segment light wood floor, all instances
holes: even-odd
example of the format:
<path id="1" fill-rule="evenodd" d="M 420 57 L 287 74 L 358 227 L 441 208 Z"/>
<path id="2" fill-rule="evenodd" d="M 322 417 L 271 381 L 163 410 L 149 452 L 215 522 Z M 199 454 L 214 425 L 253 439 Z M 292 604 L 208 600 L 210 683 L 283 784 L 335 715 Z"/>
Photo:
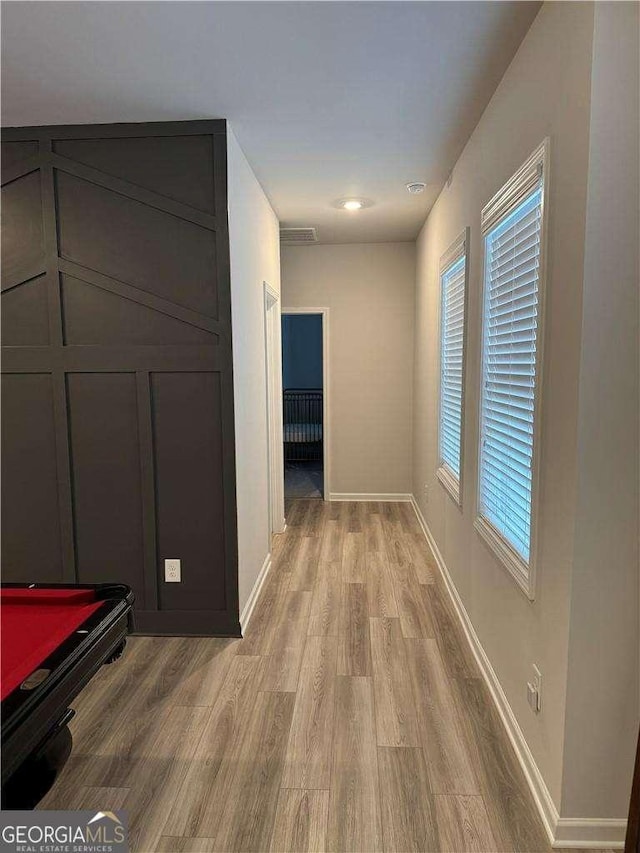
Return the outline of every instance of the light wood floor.
<path id="1" fill-rule="evenodd" d="M 41 808 L 127 809 L 133 850 L 145 851 L 391 851 L 518 851 L 550 850 L 523 777 L 450 608 L 436 565 L 409 504 L 294 502 L 287 507 L 288 530 L 275 540 L 273 566 L 243 640 L 132 637 L 122 660 L 103 669 L 77 700 L 72 758 Z"/>

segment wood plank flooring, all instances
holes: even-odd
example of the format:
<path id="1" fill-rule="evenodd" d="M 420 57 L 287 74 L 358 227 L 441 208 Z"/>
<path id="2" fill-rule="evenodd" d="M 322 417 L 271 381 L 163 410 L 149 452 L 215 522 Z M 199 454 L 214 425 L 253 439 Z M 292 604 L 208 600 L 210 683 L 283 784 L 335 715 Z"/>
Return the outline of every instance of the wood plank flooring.
<path id="1" fill-rule="evenodd" d="M 274 539 L 272 568 L 243 640 L 133 637 L 121 661 L 102 670 L 77 700 L 72 757 L 41 808 L 126 809 L 129 816 L 132 850 L 154 853 L 257 851 L 264 853 L 418 851 L 541 853 L 550 849 L 523 777 L 451 609 L 435 562 L 409 504 L 337 503 L 298 500 L 287 505 L 288 531 Z"/>

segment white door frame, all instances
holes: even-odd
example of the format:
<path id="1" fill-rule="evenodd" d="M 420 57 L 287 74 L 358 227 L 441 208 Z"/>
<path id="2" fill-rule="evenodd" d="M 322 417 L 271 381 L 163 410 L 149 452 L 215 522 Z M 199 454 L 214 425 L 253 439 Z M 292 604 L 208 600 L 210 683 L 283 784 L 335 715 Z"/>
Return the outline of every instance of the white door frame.
<path id="1" fill-rule="evenodd" d="M 264 298 L 265 352 L 267 414 L 267 443 L 269 494 L 269 540 L 272 534 L 281 533 L 285 530 L 284 498 L 284 464 L 282 410 L 282 373 L 281 350 L 281 327 L 279 294 L 265 281 L 263 282 Z"/>
<path id="2" fill-rule="evenodd" d="M 294 308 L 281 308 L 281 315 L 293 314 L 321 315 L 322 321 L 322 341 L 323 403 L 323 499 L 329 502 L 331 493 L 330 486 L 330 455 L 329 451 L 330 429 L 330 393 L 329 352 L 329 307 L 294 307 Z"/>

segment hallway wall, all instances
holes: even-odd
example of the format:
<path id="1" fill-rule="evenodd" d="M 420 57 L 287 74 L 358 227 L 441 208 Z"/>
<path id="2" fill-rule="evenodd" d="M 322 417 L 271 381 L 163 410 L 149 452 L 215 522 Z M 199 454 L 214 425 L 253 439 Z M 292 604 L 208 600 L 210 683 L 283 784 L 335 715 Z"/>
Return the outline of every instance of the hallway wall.
<path id="1" fill-rule="evenodd" d="M 639 718 L 639 492 L 639 269 L 638 236 L 640 232 L 639 69 L 640 16 L 638 3 L 597 4 L 595 8 L 588 194 L 582 320 L 582 351 L 579 397 L 578 484 L 569 650 L 564 781 L 561 810 L 569 815 L 625 816 L 630 791 Z"/>
<path id="2" fill-rule="evenodd" d="M 416 312 L 413 492 L 557 808 L 561 803 L 569 622 L 577 485 L 577 433 L 584 239 L 588 165 L 593 5 L 585 3 L 550 3 L 543 6 L 453 170 L 451 181 L 438 198 L 418 238 Z M 477 457 L 482 255 L 480 210 L 546 136 L 550 136 L 551 163 L 545 349 L 541 434 L 540 542 L 536 599 L 531 603 L 474 529 Z M 463 481 L 466 486 L 463 508 L 457 507 L 436 477 L 437 462 L 439 258 L 463 227 L 471 226 Z M 534 716 L 527 703 L 526 685 L 535 663 L 543 675 L 543 710 Z"/>
<path id="3" fill-rule="evenodd" d="M 238 546 L 238 582 L 240 614 L 246 604 L 271 547 L 271 535 L 269 527 L 269 486 L 267 424 L 266 357 L 263 282 L 267 282 L 274 291 L 280 291 L 279 225 L 276 215 L 246 159 L 232 131 L 228 129 L 227 145 L 232 317 L 235 414 Z"/>
<path id="4" fill-rule="evenodd" d="M 330 308 L 329 341 L 330 421 L 328 435 L 332 494 L 405 494 L 411 491 L 412 376 L 414 286 L 415 282 L 415 245 L 411 243 L 296 246 L 282 247 L 282 308 L 305 307 L 326 307 Z"/>
<path id="5" fill-rule="evenodd" d="M 508 722 L 513 734 L 526 740 L 519 748 L 550 829 L 558 843 L 610 846 L 623 842 L 639 716 L 638 535 L 638 159 L 638 6 L 624 3 L 572 4 L 544 4 L 433 208 L 418 239 L 416 308 L 413 487 L 418 503 L 515 719 Z M 539 547 L 535 601 L 530 602 L 475 532 L 480 354 L 482 253 L 480 209 L 547 135 L 551 154 L 540 446 Z M 437 448 L 439 257 L 465 225 L 471 230 L 463 480 L 470 485 L 460 510 L 436 480 Z M 542 672 L 542 709 L 534 716 L 526 702 L 526 684 L 535 663 Z"/>

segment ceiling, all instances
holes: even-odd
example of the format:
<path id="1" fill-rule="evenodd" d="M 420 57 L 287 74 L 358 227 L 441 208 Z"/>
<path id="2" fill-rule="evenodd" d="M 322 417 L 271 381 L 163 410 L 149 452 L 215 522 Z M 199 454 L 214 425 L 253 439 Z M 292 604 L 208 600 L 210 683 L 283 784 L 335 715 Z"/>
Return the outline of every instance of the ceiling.
<path id="1" fill-rule="evenodd" d="M 321 242 L 397 241 L 414 239 L 456 160 L 538 10 L 538 2 L 190 2 L 6 2 L 2 4 L 2 125 L 46 124 L 227 118 L 283 225 L 316 225 Z M 356 214 L 334 208 L 333 201 L 347 196 L 365 197 L 374 203 Z M 429 185 L 422 195 L 411 196 L 404 187 L 408 181 L 424 181 Z"/>

